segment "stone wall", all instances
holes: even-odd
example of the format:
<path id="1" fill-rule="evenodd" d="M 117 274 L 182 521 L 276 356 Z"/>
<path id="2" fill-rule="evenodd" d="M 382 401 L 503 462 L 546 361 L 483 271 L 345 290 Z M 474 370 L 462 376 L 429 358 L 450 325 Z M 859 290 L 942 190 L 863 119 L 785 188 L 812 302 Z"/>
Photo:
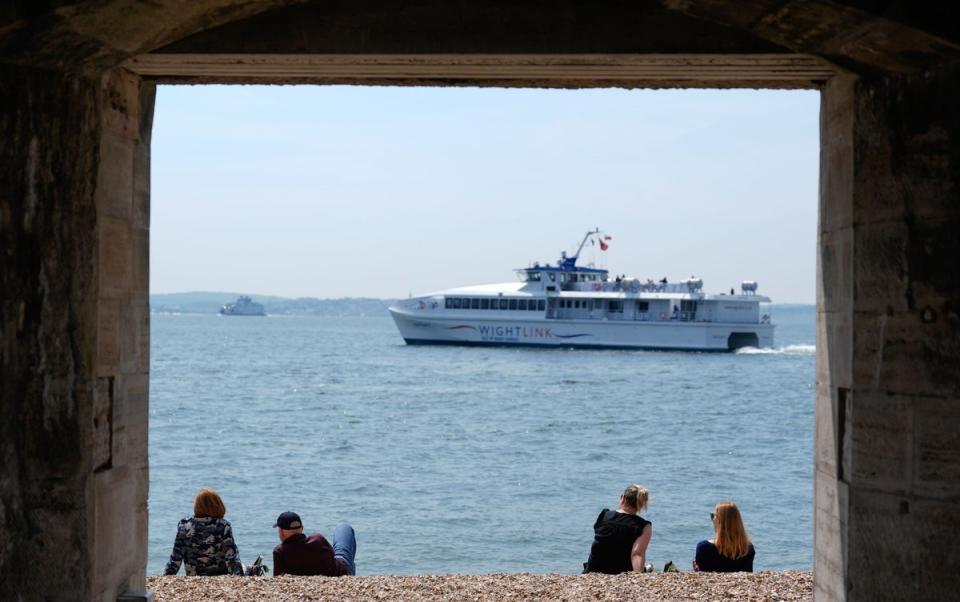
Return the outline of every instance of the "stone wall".
<path id="1" fill-rule="evenodd" d="M 816 430 L 816 589 L 818 596 L 831 599 L 948 599 L 960 586 L 960 557 L 954 539 L 960 528 L 960 269 L 960 113 L 954 104 L 960 93 L 960 69 L 952 67 L 928 74 L 863 80 L 837 79 L 824 90 L 822 109 L 822 163 L 818 296 L 819 311 Z"/>
<path id="2" fill-rule="evenodd" d="M 120 589 L 143 587 L 146 546 L 148 327 L 148 260 L 149 138 L 153 88 L 142 88 L 138 78 L 120 71 L 98 78 L 17 67 L 0 67 L 0 266 L 0 470 L 0 599 L 113 599 Z"/>

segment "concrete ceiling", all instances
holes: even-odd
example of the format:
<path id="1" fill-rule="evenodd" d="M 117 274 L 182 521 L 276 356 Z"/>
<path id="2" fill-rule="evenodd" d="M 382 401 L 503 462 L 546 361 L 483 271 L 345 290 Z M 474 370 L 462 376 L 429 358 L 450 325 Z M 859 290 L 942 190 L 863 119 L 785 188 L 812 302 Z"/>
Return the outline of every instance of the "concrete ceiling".
<path id="1" fill-rule="evenodd" d="M 7 0 L 0 3 L 0 62 L 95 73 L 145 54 L 166 56 L 169 71 L 176 55 L 207 56 L 213 61 L 240 55 L 499 55 L 720 55 L 753 56 L 766 62 L 780 55 L 798 55 L 799 77 L 814 81 L 819 75 L 807 72 L 827 63 L 866 76 L 882 73 L 913 73 L 960 59 L 960 20 L 953 4 L 867 1 L 835 2 L 820 0 L 640 0 L 533 0 L 521 3 L 504 0 L 423 0 L 398 3 L 387 0 L 155 0 L 146 3 L 128 0 Z"/>

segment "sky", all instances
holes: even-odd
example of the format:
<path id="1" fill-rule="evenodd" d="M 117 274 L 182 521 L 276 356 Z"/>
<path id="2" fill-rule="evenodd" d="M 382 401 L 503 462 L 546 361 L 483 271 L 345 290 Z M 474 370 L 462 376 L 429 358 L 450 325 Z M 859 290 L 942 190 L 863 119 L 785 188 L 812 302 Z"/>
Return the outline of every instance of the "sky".
<path id="1" fill-rule="evenodd" d="M 819 149 L 819 93 L 815 91 L 564 90 L 312 86 L 162 86 L 158 89 L 152 142 L 151 292 L 224 291 L 292 297 L 406 297 L 459 286 L 514 281 L 512 269 L 559 258 L 561 249 L 572 253 L 587 230 L 598 227 L 612 238 L 606 253 L 590 246 L 580 259 L 637 278 L 703 278 L 706 292 L 724 292 L 746 280 L 759 281 L 759 292 L 781 303 L 814 303 Z"/>

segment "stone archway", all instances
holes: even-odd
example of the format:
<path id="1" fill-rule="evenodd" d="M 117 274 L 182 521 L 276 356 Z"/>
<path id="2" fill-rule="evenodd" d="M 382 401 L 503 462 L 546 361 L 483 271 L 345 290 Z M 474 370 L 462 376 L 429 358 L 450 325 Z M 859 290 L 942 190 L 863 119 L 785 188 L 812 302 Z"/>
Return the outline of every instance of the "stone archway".
<path id="1" fill-rule="evenodd" d="M 50 2 L 37 9 L 7 2 L 0 13 L 0 343 L 0 597 L 106 599 L 145 585 L 147 495 L 149 155 L 155 82 L 341 83 L 582 87 L 817 87 L 822 91 L 815 492 L 815 570 L 817 598 L 947 597 L 956 587 L 954 533 L 960 531 L 960 371 L 960 275 L 951 258 L 958 256 L 960 133 L 957 20 L 939 6 L 883 15 L 835 2 L 618 2 L 419 2 L 401 9 L 373 0 L 356 3 L 285 1 L 198 0 L 185 7 L 172 0 L 141 4 L 108 2 Z"/>

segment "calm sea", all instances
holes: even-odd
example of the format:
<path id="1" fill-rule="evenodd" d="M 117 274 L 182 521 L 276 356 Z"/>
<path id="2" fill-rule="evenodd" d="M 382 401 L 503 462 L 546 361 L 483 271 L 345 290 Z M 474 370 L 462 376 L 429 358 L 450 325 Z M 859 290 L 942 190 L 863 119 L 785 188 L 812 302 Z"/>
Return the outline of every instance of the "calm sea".
<path id="1" fill-rule="evenodd" d="M 739 504 L 757 549 L 756 570 L 811 569 L 815 307 L 774 305 L 777 349 L 737 354 L 405 346 L 389 317 L 316 318 L 312 317 L 229 318 L 183 315 L 153 315 L 150 425 L 149 574 L 160 573 L 169 554 L 178 519 L 191 514 L 193 496 L 201 486 L 213 486 L 225 499 L 243 562 L 251 562 L 259 552 L 268 559 L 277 539 L 272 524 L 282 510 L 297 510 L 308 530 L 330 534 L 337 521 L 351 521 L 358 535 L 358 574 L 529 572 L 578 573 L 588 553 L 594 520 L 601 507 L 614 507 L 624 486 L 635 481 L 649 487 L 653 537 L 647 555 L 659 570 L 668 559 L 688 570 L 696 542 L 713 535 L 709 515 L 716 501 L 730 497 Z"/>

